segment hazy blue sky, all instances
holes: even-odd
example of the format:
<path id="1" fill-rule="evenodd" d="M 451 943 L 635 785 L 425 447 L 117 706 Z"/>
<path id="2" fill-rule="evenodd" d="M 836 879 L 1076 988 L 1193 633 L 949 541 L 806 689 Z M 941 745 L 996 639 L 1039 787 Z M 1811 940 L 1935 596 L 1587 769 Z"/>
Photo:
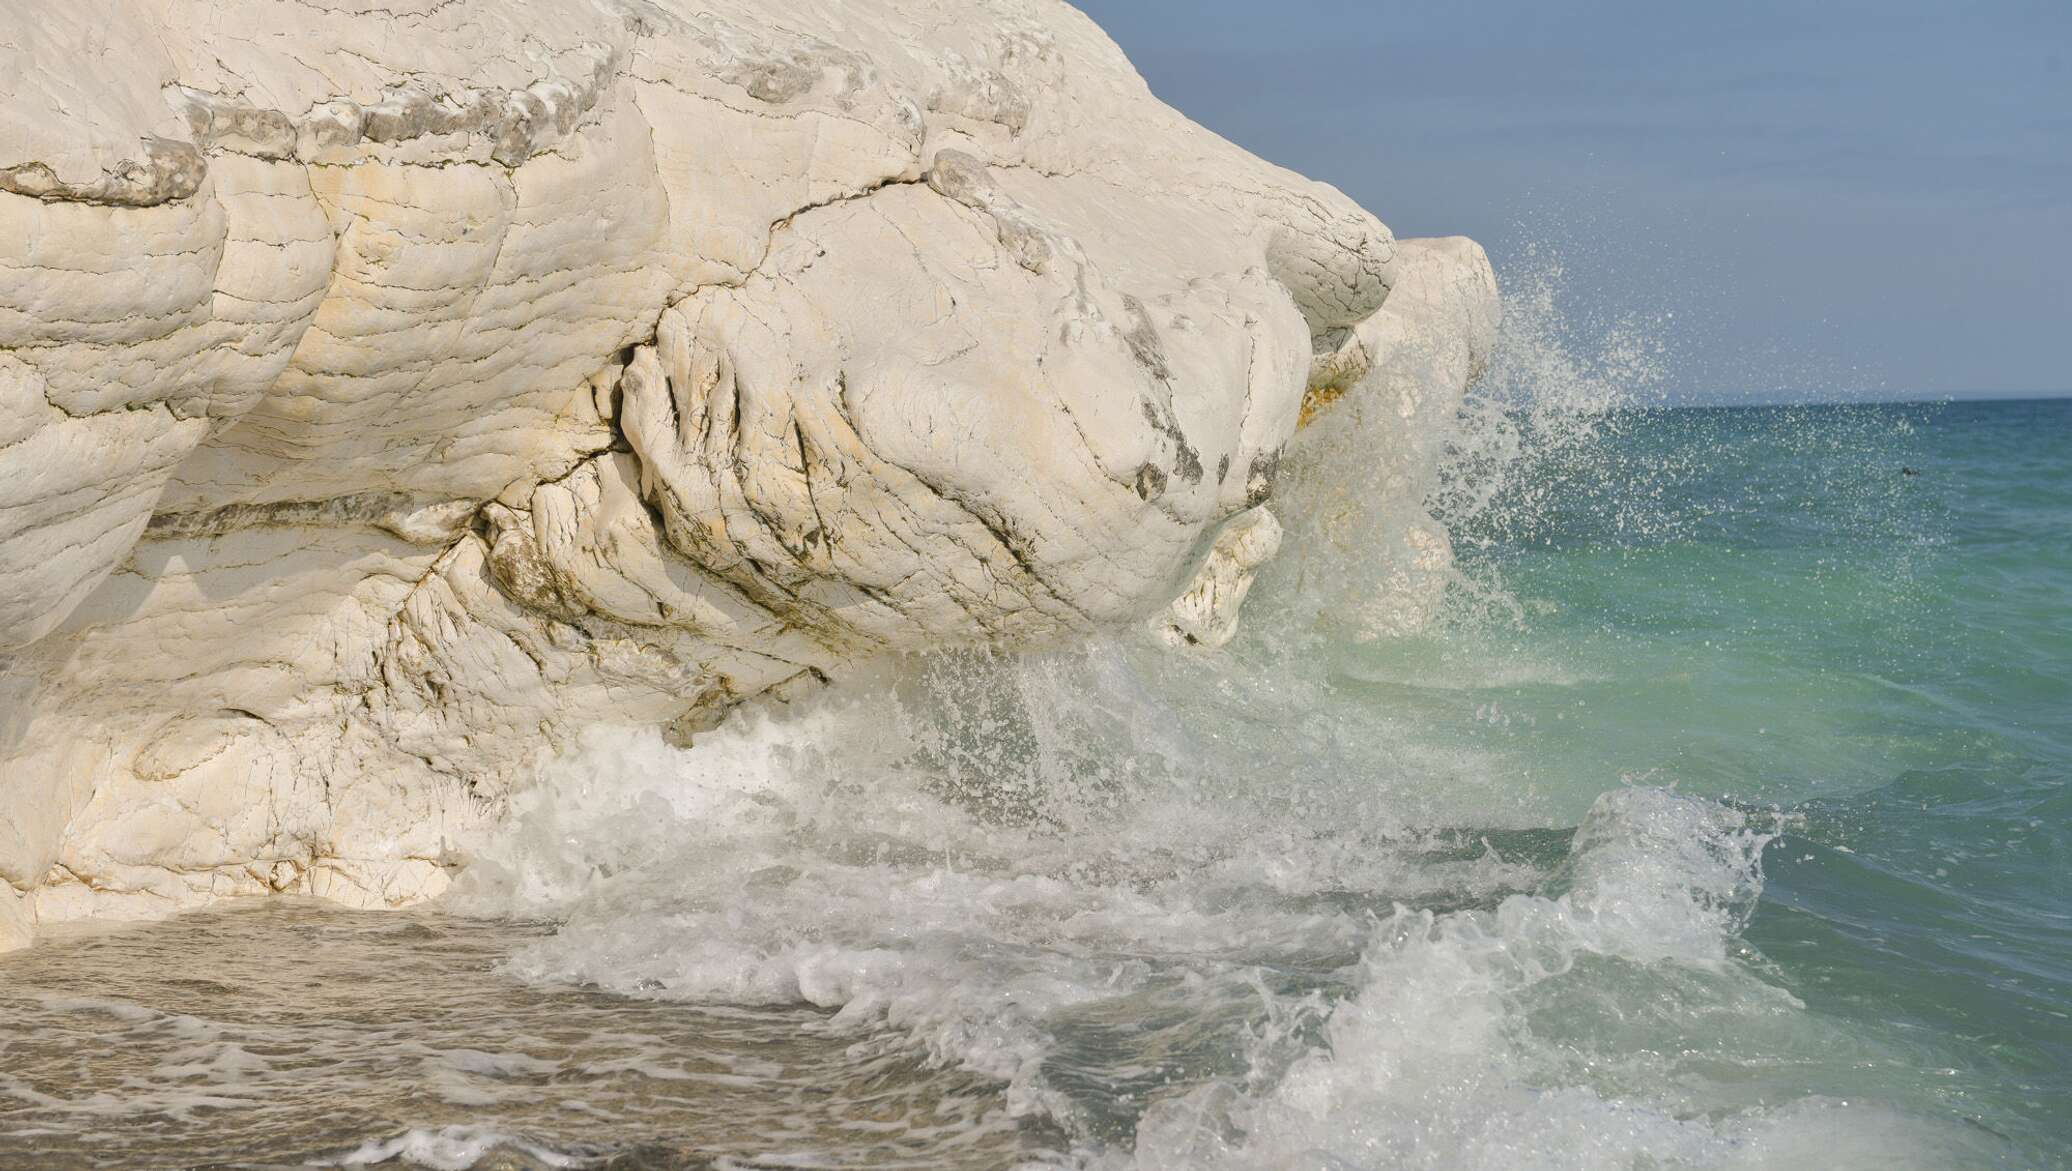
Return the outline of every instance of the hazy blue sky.
<path id="1" fill-rule="evenodd" d="M 1161 98 L 1258 154 L 1341 187 L 1404 235 L 1467 233 L 1485 242 L 1502 271 L 1533 242 L 1559 250 L 1579 309 L 1675 313 L 1667 331 L 1679 390 L 1702 396 L 1758 391 L 1924 394 L 2072 389 L 2072 0 L 1928 3 L 1923 0 L 1539 3 L 1528 0 L 1079 0 L 1126 49 Z"/>

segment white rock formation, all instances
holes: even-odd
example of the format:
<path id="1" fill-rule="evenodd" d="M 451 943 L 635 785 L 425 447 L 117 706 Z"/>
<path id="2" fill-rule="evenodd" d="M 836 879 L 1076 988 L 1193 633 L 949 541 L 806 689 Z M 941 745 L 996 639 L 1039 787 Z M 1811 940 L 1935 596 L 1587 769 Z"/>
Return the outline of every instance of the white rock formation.
<path id="1" fill-rule="evenodd" d="M 1152 625 L 1152 631 L 1171 646 L 1223 647 L 1236 635 L 1241 607 L 1260 569 L 1271 560 L 1281 547 L 1282 527 L 1264 504 L 1238 515 L 1223 526 L 1193 582 Z"/>
<path id="2" fill-rule="evenodd" d="M 706 0 L 0 0 L 0 947 L 57 918 L 153 915 L 227 896 L 292 889 L 370 906 L 410 902 L 444 886 L 455 835 L 496 812 L 509 781 L 585 724 L 660 721 L 688 736 L 745 697 L 803 687 L 877 650 L 983 640 L 1018 646 L 1156 613 L 1189 585 L 1227 521 L 1266 500 L 1308 386 L 1351 386 L 1375 360 L 1398 250 L 1384 226 L 1334 191 L 1253 159 L 1159 104 L 1095 25 L 1053 0 Z"/>

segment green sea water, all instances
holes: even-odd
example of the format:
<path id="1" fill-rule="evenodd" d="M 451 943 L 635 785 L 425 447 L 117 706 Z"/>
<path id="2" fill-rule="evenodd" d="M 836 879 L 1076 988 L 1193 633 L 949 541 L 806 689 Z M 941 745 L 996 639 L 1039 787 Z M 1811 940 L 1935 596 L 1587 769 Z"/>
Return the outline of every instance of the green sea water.
<path id="1" fill-rule="evenodd" d="M 2008 1140 L 2010 1165 L 2061 1165 L 2072 1158 L 2072 400 L 1677 410 L 1615 416 L 1596 458 L 1566 469 L 1551 508 L 1526 533 L 1493 532 L 1482 555 L 1531 614 L 1520 646 L 1585 678 L 1559 687 L 1490 688 L 1474 696 L 1525 722 L 1545 784 L 1582 796 L 1607 771 L 1785 814 L 1765 855 L 1763 892 L 1741 935 L 1757 968 L 1845 1038 L 1871 1046 L 1835 1084 L 1913 1099 Z M 1399 648 L 1374 654 L 1411 674 Z"/>

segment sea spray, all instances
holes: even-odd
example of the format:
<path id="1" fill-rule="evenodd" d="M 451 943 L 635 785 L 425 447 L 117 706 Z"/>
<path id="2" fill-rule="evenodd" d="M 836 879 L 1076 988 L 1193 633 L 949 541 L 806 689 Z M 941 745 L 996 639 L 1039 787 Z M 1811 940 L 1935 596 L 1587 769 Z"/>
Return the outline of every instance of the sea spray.
<path id="1" fill-rule="evenodd" d="M 1573 504 L 1562 489 L 1580 482 L 1603 500 L 1647 493 L 1648 483 L 1591 476 L 1621 424 L 1621 412 L 1656 400 L 1674 365 L 1663 318 L 1635 311 L 1578 321 L 1567 311 L 1569 281 L 1558 249 L 1533 245 L 1504 272 L 1503 314 L 1493 349 L 1464 398 L 1430 385 L 1403 385 L 1404 373 L 1425 367 L 1418 354 L 1400 354 L 1392 369 L 1377 372 L 1293 437 L 1272 506 L 1286 527 L 1280 558 L 1265 571 L 1261 623 L 1288 629 L 1317 626 L 1336 639 L 1373 640 L 1496 620 L 1517 623 L 1524 615 L 1486 557 L 1470 555 L 1538 539 L 1556 508 Z"/>
<path id="2" fill-rule="evenodd" d="M 557 918 L 560 930 L 514 955 L 508 970 L 530 980 L 583 982 L 630 995 L 753 1004 L 811 1003 L 833 1011 L 829 1028 L 894 1031 L 944 1064 L 1001 1078 L 1017 1107 L 1076 1121 L 1126 1077 L 1110 1068 L 1073 1097 L 1046 1070 L 1078 1059 L 1060 1037 L 1085 1034 L 1088 1018 L 1122 1018 L 1178 1053 L 1217 1045 L 1214 1027 L 1249 1027 L 1265 979 L 1281 994 L 1310 995 L 1358 953 L 1382 887 L 1405 899 L 1509 890 L 1535 872 L 1483 850 L 1450 852 L 1426 835 L 1401 835 L 1378 804 L 1305 799 L 1264 784 L 1208 783 L 1149 753 L 1127 760 L 1118 740 L 1086 738 L 1095 709 L 1078 686 L 1114 664 L 1098 657 L 999 663 L 990 686 L 1016 695 L 1012 717 L 1000 715 L 1001 695 L 967 700 L 954 716 L 944 692 L 837 694 L 798 714 L 741 716 L 687 752 L 648 734 L 601 733 L 520 799 L 507 835 L 483 849 L 449 902 L 457 910 Z M 971 744 L 1013 742 L 1014 725 L 1069 729 L 1072 743 L 1118 753 L 1113 766 L 1030 753 L 1009 769 L 975 771 Z M 911 702 L 934 704 L 931 735 L 913 736 Z M 1315 971 L 1286 971 L 1288 956 L 1309 957 Z M 1048 781 L 1042 802 L 1030 801 L 1032 775 Z M 964 663 L 962 696 L 982 692 Z M 1330 806 L 1331 835 L 1311 820 Z"/>
<path id="3" fill-rule="evenodd" d="M 1717 1028 L 1704 1017 L 1746 1020 L 1783 1016 L 1810 1030 L 1795 1001 L 1732 960 L 1734 933 L 1761 886 L 1761 851 L 1772 838 L 1737 811 L 1660 790 L 1626 789 L 1606 793 L 1576 835 L 1567 864 L 1568 890 L 1512 894 L 1492 908 L 1443 914 L 1400 907 L 1380 924 L 1361 962 L 1358 991 L 1333 1012 L 1321 1045 L 1263 1094 L 1235 1094 L 1228 1085 L 1209 1085 L 1152 1108 L 1139 1127 L 1135 1151 L 1106 1165 L 1136 1168 L 1589 1168 L 1639 1166 L 1795 1166 L 1820 1143 L 1825 1166 L 1884 1167 L 1896 1159 L 1990 1157 L 1990 1144 L 1878 1107 L 1815 1099 L 1783 1110 L 1711 1111 L 1698 1103 L 1723 1096 L 1703 1083 L 1734 1038 L 1717 1036 L 1715 1051 L 1588 1053 L 1592 1038 L 1564 1036 L 1549 1018 L 1580 985 L 1612 1015 L 1605 1031 L 1635 1033 L 1635 1021 L 1672 1006 L 1687 1045 Z"/>

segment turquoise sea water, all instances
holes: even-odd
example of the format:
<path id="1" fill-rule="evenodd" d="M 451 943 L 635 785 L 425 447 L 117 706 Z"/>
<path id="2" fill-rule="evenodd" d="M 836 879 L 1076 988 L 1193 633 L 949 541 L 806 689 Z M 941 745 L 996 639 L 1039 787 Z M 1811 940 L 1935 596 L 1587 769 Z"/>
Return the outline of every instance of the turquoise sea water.
<path id="1" fill-rule="evenodd" d="M 2010 1165 L 2062 1165 L 2072 1157 L 2072 400 L 1678 410 L 1617 415 L 1597 456 L 1570 468 L 1525 533 L 1494 532 L 1483 556 L 1531 614 L 1517 646 L 1587 678 L 1581 682 L 1478 692 L 1530 725 L 1527 738 L 1548 781 L 1580 800 L 1611 771 L 1784 815 L 1765 854 L 1763 891 L 1740 934 L 1752 971 L 1804 1002 L 1807 1018 L 1863 1047 L 1833 1072 L 1832 1091 L 1892 1096 L 2006 1139 Z M 1411 676 L 1393 648 L 1373 652 Z"/>
<path id="2" fill-rule="evenodd" d="M 1620 446 L 1642 458 L 1690 460 L 1666 505 L 1689 519 L 1670 540 L 1619 542 L 1603 515 L 1564 517 L 1543 551 L 1521 550 L 1511 558 L 1521 588 L 1567 600 L 1561 618 L 1548 623 L 1626 664 L 1600 707 L 1618 713 L 1602 732 L 1625 753 L 1660 744 L 1658 760 L 1695 790 L 1784 805 L 1796 819 L 1766 856 L 1766 888 L 1744 936 L 1807 1007 L 1892 1044 L 1895 1080 L 1925 1087 L 1952 1114 L 2007 1137 L 2037 1162 L 2061 1162 L 2072 1149 L 2072 401 L 1677 413 L 1644 420 Z M 1614 565 L 1625 589 L 1602 588 Z"/>
<path id="3" fill-rule="evenodd" d="M 0 1166 L 859 1167 L 1305 1168 L 2061 1167 L 2072 1152 L 2072 400 L 1997 403 L 1469 414 L 1431 496 L 1458 562 L 1434 621 L 1373 630 L 1357 603 L 1390 573 L 1408 520 L 1364 507 L 1363 453 L 1296 452 L 1281 499 L 1291 546 L 1260 580 L 1230 648 L 1174 654 L 1130 633 L 1027 658 L 951 655 L 889 665 L 786 712 L 747 712 L 684 753 L 648 734 L 604 730 L 545 774 L 442 907 L 384 916 L 282 902 L 52 940 L 0 960 Z M 1353 523 L 1332 531 L 1305 523 L 1349 499 Z"/>

